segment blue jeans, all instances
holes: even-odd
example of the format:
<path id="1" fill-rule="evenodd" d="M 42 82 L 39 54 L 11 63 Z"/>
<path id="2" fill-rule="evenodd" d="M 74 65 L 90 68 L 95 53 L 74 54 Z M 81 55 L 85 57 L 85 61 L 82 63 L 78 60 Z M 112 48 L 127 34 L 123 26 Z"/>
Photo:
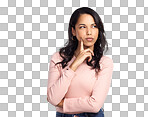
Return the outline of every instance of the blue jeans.
<path id="1" fill-rule="evenodd" d="M 78 116 L 79 117 L 104 117 L 104 110 L 102 107 L 98 113 L 94 113 L 86 112 L 78 114 L 68 114 L 57 112 L 56 113 L 56 117 L 74 117 L 74 115 Z"/>

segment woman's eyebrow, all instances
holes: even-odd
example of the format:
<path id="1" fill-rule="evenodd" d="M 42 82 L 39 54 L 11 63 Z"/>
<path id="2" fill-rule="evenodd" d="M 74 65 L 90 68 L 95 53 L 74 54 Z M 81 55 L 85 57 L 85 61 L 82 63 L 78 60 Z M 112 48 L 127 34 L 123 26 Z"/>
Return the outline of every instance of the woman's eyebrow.
<path id="1" fill-rule="evenodd" d="M 94 24 L 90 24 L 93 25 L 97 23 L 92 23 Z M 78 24 L 81 25 L 86 25 L 84 24 Z"/>

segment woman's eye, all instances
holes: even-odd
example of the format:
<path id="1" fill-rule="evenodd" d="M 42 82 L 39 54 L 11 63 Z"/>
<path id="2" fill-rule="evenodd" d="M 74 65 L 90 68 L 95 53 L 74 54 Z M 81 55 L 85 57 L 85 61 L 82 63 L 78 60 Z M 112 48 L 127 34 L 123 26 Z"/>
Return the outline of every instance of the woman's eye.
<path id="1" fill-rule="evenodd" d="M 85 28 L 85 26 L 81 26 L 80 29 L 83 28 Z M 91 26 L 94 28 L 96 28 L 96 26 Z"/>
<path id="2" fill-rule="evenodd" d="M 92 26 L 95 27 L 96 29 L 96 26 Z"/>
<path id="3" fill-rule="evenodd" d="M 81 26 L 80 29 L 84 27 L 85 26 Z"/>

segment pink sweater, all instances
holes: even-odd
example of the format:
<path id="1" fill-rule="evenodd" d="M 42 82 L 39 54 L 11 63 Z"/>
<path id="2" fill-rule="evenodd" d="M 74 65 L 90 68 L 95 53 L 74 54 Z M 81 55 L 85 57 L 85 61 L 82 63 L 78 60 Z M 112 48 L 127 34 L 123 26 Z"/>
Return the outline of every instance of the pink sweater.
<path id="1" fill-rule="evenodd" d="M 68 67 L 67 65 L 63 70 L 61 64 L 59 65 L 58 63 L 55 67 L 55 63 L 62 61 L 62 59 L 59 54 L 59 52 L 55 52 L 52 56 L 50 61 L 48 78 L 47 95 L 47 99 L 50 103 L 56 107 L 56 111 L 69 114 L 76 114 L 84 112 L 94 112 L 94 113 L 99 111 L 103 105 L 108 93 L 110 86 L 112 77 L 113 67 L 113 60 L 105 55 L 101 58 L 100 62 L 101 70 L 98 75 L 96 79 L 95 75 L 95 69 L 91 70 L 91 67 L 87 65 L 85 60 L 74 72 L 73 70 L 69 68 L 70 64 L 76 59 L 75 55 L 68 63 Z M 63 105 L 63 109 L 57 106 L 61 101 L 64 97 L 65 97 Z"/>

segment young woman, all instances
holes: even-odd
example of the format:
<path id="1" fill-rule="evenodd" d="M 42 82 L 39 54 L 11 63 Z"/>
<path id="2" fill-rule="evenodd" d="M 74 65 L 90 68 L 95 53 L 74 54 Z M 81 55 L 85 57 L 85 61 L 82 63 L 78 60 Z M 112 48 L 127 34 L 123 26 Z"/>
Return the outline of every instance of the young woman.
<path id="1" fill-rule="evenodd" d="M 105 35 L 104 27 L 102 22 L 99 16 L 93 9 L 86 7 L 82 7 L 75 10 L 71 16 L 69 24 L 68 33 L 69 38 L 67 46 L 60 49 L 60 51 L 53 54 L 50 61 L 48 81 L 47 94 L 47 99 L 50 103 L 56 107 L 56 117 L 104 117 L 104 111 L 102 107 L 107 96 L 110 86 L 112 77 L 113 67 L 113 60 L 110 58 L 104 55 L 105 48 L 108 51 L 108 46 Z"/>

